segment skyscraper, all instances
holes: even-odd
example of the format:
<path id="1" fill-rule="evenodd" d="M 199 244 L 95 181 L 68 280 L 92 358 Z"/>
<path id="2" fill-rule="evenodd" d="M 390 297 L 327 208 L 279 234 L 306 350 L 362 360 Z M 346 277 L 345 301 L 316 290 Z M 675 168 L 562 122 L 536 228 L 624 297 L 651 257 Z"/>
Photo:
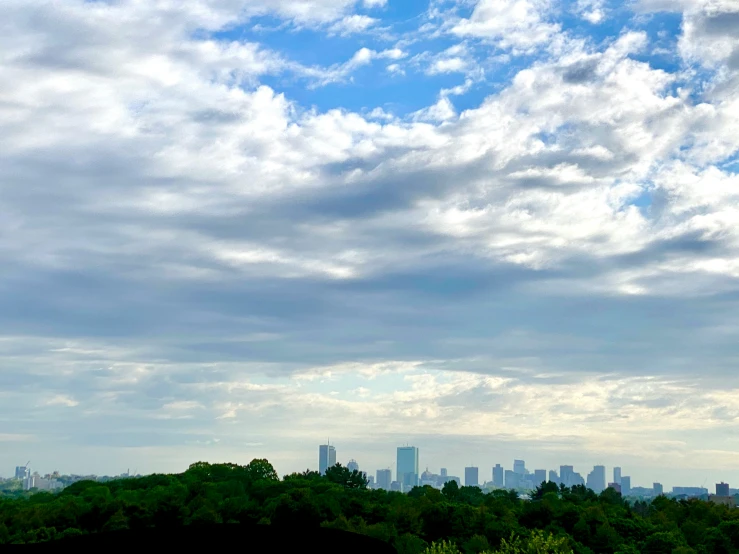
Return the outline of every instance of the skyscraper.
<path id="1" fill-rule="evenodd" d="M 492 471 L 493 485 L 499 488 L 503 488 L 505 483 L 504 478 L 504 468 L 500 464 L 496 464 Z"/>
<path id="2" fill-rule="evenodd" d="M 441 468 L 440 471 L 440 475 L 442 478 L 446 478 L 448 476 L 448 472 L 447 468 Z"/>
<path id="3" fill-rule="evenodd" d="M 522 476 L 514 471 L 510 470 L 505 470 L 504 474 L 505 478 L 505 489 L 520 489 L 521 485 Z"/>
<path id="4" fill-rule="evenodd" d="M 403 492 L 411 488 L 418 485 L 419 473 L 419 453 L 418 448 L 411 446 L 397 447 L 397 479 L 403 487 Z"/>
<path id="5" fill-rule="evenodd" d="M 593 470 L 588 474 L 587 479 L 587 487 L 597 493 L 602 492 L 606 487 L 606 473 L 605 466 L 599 465 L 601 466 L 594 466 Z"/>
<path id="6" fill-rule="evenodd" d="M 628 496 L 631 492 L 631 480 L 630 476 L 621 476 L 621 492 L 623 496 Z"/>
<path id="7" fill-rule="evenodd" d="M 392 471 L 389 469 L 382 469 L 376 471 L 376 478 L 377 488 L 382 489 L 389 491 L 391 489 L 392 477 Z"/>
<path id="8" fill-rule="evenodd" d="M 336 463 L 336 451 L 333 445 L 325 444 L 327 445 L 319 445 L 319 472 L 322 476 L 325 474 L 327 469 L 335 465 Z"/>
<path id="9" fill-rule="evenodd" d="M 22 480 L 27 478 L 30 472 L 29 471 L 26 466 L 16 466 L 15 471 L 15 477 L 16 479 L 20 479 Z"/>
<path id="10" fill-rule="evenodd" d="M 522 475 L 526 474 L 525 461 L 523 460 L 514 460 L 514 464 L 513 469 L 514 472 L 520 475 Z"/>
<path id="11" fill-rule="evenodd" d="M 543 483 L 547 481 L 547 471 L 544 469 L 538 469 L 534 471 L 534 486 L 539 487 Z"/>
<path id="12" fill-rule="evenodd" d="M 722 482 L 723 483 L 716 484 L 716 496 L 726 497 L 730 496 L 730 488 L 729 484 L 724 483 Z"/>
<path id="13" fill-rule="evenodd" d="M 479 471 L 478 467 L 465 467 L 465 486 L 479 486 Z"/>
<path id="14" fill-rule="evenodd" d="M 359 466 L 355 459 L 351 459 L 347 464 L 346 468 L 350 471 L 359 470 Z"/>
<path id="15" fill-rule="evenodd" d="M 656 482 L 654 483 L 653 484 L 653 492 L 654 496 L 659 496 L 664 494 L 663 484 Z"/>
<path id="16" fill-rule="evenodd" d="M 614 477 L 613 482 L 619 484 L 621 484 L 622 472 L 621 467 L 614 467 L 613 472 Z"/>
<path id="17" fill-rule="evenodd" d="M 558 484 L 560 483 L 560 478 L 556 471 L 554 470 L 550 470 L 549 473 L 549 481 Z"/>

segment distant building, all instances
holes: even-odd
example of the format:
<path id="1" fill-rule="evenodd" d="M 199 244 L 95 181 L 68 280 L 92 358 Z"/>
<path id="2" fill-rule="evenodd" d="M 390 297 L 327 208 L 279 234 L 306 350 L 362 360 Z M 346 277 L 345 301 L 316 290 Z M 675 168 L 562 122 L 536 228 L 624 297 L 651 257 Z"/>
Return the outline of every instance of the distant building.
<path id="1" fill-rule="evenodd" d="M 336 463 L 336 451 L 334 446 L 326 444 L 327 445 L 319 445 L 319 472 L 321 475 L 325 475 L 326 471 L 329 467 L 333 467 Z"/>
<path id="2" fill-rule="evenodd" d="M 514 472 L 520 475 L 525 475 L 527 472 L 525 466 L 525 461 L 523 460 L 514 460 L 514 464 L 513 469 Z"/>
<path id="3" fill-rule="evenodd" d="M 569 465 L 560 466 L 560 482 L 568 487 L 572 487 L 578 485 L 585 485 L 585 480 L 579 473 L 575 472 L 573 466 Z"/>
<path id="4" fill-rule="evenodd" d="M 587 487 L 597 493 L 602 492 L 606 487 L 606 473 L 605 466 L 597 465 L 593 469 L 587 476 Z"/>
<path id="5" fill-rule="evenodd" d="M 440 471 L 440 475 L 442 478 L 446 478 L 448 476 L 448 472 L 447 468 L 441 468 Z"/>
<path id="6" fill-rule="evenodd" d="M 391 469 L 382 469 L 376 471 L 376 482 L 377 488 L 385 490 L 391 490 L 392 478 L 392 473 Z"/>
<path id="7" fill-rule="evenodd" d="M 391 484 L 390 489 L 391 491 L 395 491 L 398 492 L 402 491 L 402 487 L 401 483 L 397 481 L 393 481 Z"/>
<path id="8" fill-rule="evenodd" d="M 624 496 L 628 496 L 631 492 L 631 480 L 630 476 L 621 476 L 621 491 Z"/>
<path id="9" fill-rule="evenodd" d="M 728 506 L 732 508 L 736 508 L 737 504 L 736 503 L 736 498 L 733 496 L 709 495 L 708 500 L 711 502 Z"/>
<path id="10" fill-rule="evenodd" d="M 664 489 L 662 484 L 657 482 L 653 483 L 653 495 L 656 497 L 664 494 Z"/>
<path id="11" fill-rule="evenodd" d="M 716 496 L 726 497 L 730 496 L 730 485 L 722 482 L 718 484 L 716 484 Z"/>
<path id="12" fill-rule="evenodd" d="M 505 470 L 504 474 L 505 482 L 505 488 L 517 490 L 521 487 L 521 480 L 522 476 L 514 471 L 510 470 Z"/>
<path id="13" fill-rule="evenodd" d="M 20 480 L 26 479 L 29 475 L 30 472 L 27 466 L 16 466 L 15 471 L 15 478 L 18 479 L 22 479 Z"/>
<path id="14" fill-rule="evenodd" d="M 614 467 L 613 471 L 614 477 L 614 483 L 619 484 L 621 484 L 622 475 L 622 471 L 621 467 Z"/>
<path id="15" fill-rule="evenodd" d="M 496 465 L 492 470 L 492 477 L 493 485 L 498 488 L 503 488 L 505 485 L 505 475 L 504 468 L 500 464 L 496 464 Z"/>
<path id="16" fill-rule="evenodd" d="M 403 491 L 409 490 L 413 487 L 418 485 L 419 481 L 419 453 L 418 448 L 411 446 L 397 447 L 397 480 L 401 483 Z"/>
<path id="17" fill-rule="evenodd" d="M 672 494 L 677 496 L 696 497 L 708 495 L 708 490 L 703 487 L 682 487 L 678 486 L 672 488 Z"/>
<path id="18" fill-rule="evenodd" d="M 560 478 L 556 471 L 554 470 L 550 470 L 549 473 L 549 482 L 555 483 L 558 484 L 560 483 Z"/>
<path id="19" fill-rule="evenodd" d="M 355 459 L 351 459 L 347 464 L 346 468 L 350 471 L 359 470 L 359 466 Z"/>
<path id="20" fill-rule="evenodd" d="M 33 474 L 28 476 L 24 481 L 24 489 L 27 490 L 36 489 L 40 491 L 51 491 L 63 489 L 63 484 L 59 481 L 55 479 L 42 478 L 36 471 Z"/>
<path id="21" fill-rule="evenodd" d="M 544 469 L 538 469 L 534 471 L 534 476 L 533 480 L 534 487 L 539 487 L 543 483 L 547 481 L 547 471 Z"/>
<path id="22" fill-rule="evenodd" d="M 620 493 L 622 492 L 621 485 L 622 484 L 618 483 L 613 482 L 608 484 L 608 487 L 613 489 Z"/>
<path id="23" fill-rule="evenodd" d="M 464 475 L 465 475 L 465 486 L 479 486 L 479 471 L 478 467 L 466 467 Z"/>
<path id="24" fill-rule="evenodd" d="M 368 488 L 371 489 L 375 489 L 375 477 L 371 475 L 365 475 L 368 482 Z"/>

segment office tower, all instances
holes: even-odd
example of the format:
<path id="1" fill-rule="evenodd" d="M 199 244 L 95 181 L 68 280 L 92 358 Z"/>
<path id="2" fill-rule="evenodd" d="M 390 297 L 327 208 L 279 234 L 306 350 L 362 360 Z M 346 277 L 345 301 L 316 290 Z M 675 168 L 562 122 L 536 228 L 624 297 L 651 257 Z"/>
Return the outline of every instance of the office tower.
<path id="1" fill-rule="evenodd" d="M 554 470 L 550 470 L 549 473 L 549 482 L 552 482 L 558 484 L 560 483 L 560 478 L 556 471 Z"/>
<path id="2" fill-rule="evenodd" d="M 419 473 L 419 453 L 418 448 L 411 446 L 397 447 L 397 480 L 401 483 L 403 492 L 413 487 L 418 485 Z"/>
<path id="3" fill-rule="evenodd" d="M 15 471 L 15 478 L 18 479 L 26 479 L 29 473 L 29 471 L 26 466 L 16 466 Z"/>
<path id="4" fill-rule="evenodd" d="M 319 445 L 319 472 L 321 475 L 325 475 L 326 471 L 329 467 L 333 467 L 336 463 L 336 451 L 334 446 L 328 444 L 324 445 Z"/>
<path id="5" fill-rule="evenodd" d="M 392 471 L 389 469 L 382 469 L 376 471 L 376 478 L 377 488 L 389 491 L 391 489 L 392 479 Z"/>
<path id="6" fill-rule="evenodd" d="M 597 493 L 602 492 L 606 487 L 606 475 L 605 466 L 594 466 L 594 469 L 588 474 L 587 479 L 587 487 Z"/>
<path id="7" fill-rule="evenodd" d="M 621 479 L 622 475 L 621 474 L 622 472 L 621 467 L 614 467 L 613 474 L 614 474 L 614 478 L 613 482 L 619 484 L 621 484 Z"/>
<path id="8" fill-rule="evenodd" d="M 525 461 L 523 460 L 514 460 L 514 464 L 513 469 L 514 472 L 520 475 L 522 475 L 526 474 Z"/>
<path id="9" fill-rule="evenodd" d="M 505 488 L 510 489 L 519 489 L 521 485 L 521 480 L 522 476 L 514 471 L 510 470 L 505 470 L 504 474 L 505 480 Z"/>
<path id="10" fill-rule="evenodd" d="M 574 474 L 574 470 L 573 466 L 562 465 L 559 472 L 560 478 L 560 482 L 566 486 L 571 487 L 573 483 L 572 484 Z"/>
<path id="11" fill-rule="evenodd" d="M 465 486 L 479 486 L 479 472 L 478 467 L 465 467 Z"/>
<path id="12" fill-rule="evenodd" d="M 621 491 L 624 496 L 626 496 L 630 494 L 631 490 L 631 480 L 630 476 L 621 476 Z"/>
<path id="13" fill-rule="evenodd" d="M 534 471 L 534 486 L 537 487 L 541 486 L 545 482 L 547 481 L 547 473 L 545 469 L 538 469 Z"/>
<path id="14" fill-rule="evenodd" d="M 656 482 L 654 483 L 653 484 L 653 492 L 654 496 L 659 496 L 664 494 L 663 484 Z"/>
<path id="15" fill-rule="evenodd" d="M 448 476 L 448 472 L 447 468 L 441 468 L 440 471 L 440 475 L 442 478 L 446 478 Z"/>
<path id="16" fill-rule="evenodd" d="M 496 464 L 492 471 L 493 483 L 494 487 L 503 488 L 505 483 L 504 478 L 504 468 L 500 464 Z"/>
<path id="17" fill-rule="evenodd" d="M 368 482 L 368 488 L 370 489 L 374 489 L 376 488 L 375 483 L 375 477 L 371 475 L 366 475 L 366 478 Z"/>
<path id="18" fill-rule="evenodd" d="M 614 483 L 609 483 L 607 487 L 612 488 L 619 493 L 621 493 L 622 492 L 620 483 Z"/>
<path id="19" fill-rule="evenodd" d="M 730 496 L 730 489 L 729 484 L 728 484 L 721 482 L 722 483 L 716 484 L 716 496 L 726 497 Z"/>
<path id="20" fill-rule="evenodd" d="M 347 464 L 346 468 L 350 471 L 359 470 L 359 466 L 355 459 L 351 459 Z"/>

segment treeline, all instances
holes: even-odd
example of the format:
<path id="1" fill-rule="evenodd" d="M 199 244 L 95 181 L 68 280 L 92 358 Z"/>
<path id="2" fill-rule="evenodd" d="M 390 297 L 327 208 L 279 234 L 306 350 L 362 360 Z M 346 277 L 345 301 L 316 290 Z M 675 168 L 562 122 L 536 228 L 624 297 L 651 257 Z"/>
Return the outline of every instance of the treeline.
<path id="1" fill-rule="evenodd" d="M 308 471 L 279 478 L 267 460 L 254 460 L 247 465 L 195 463 L 183 474 L 146 476 L 105 482 L 80 481 L 55 494 L 40 492 L 25 498 L 0 498 L 0 544 L 42 542 L 70 536 L 126 529 L 173 528 L 185 525 L 229 523 L 277 525 L 296 530 L 320 526 L 336 528 L 375 537 L 392 544 L 400 554 L 449 553 L 478 554 L 482 552 L 528 553 L 637 554 L 739 553 L 739 510 L 698 500 L 678 501 L 664 497 L 631 505 L 611 488 L 598 495 L 582 486 L 567 488 L 548 483 L 538 488 L 529 500 L 521 500 L 514 491 L 496 491 L 486 494 L 476 487 L 459 487 L 451 481 L 441 490 L 419 486 L 407 494 L 368 489 L 364 474 L 337 465 L 324 476 Z"/>

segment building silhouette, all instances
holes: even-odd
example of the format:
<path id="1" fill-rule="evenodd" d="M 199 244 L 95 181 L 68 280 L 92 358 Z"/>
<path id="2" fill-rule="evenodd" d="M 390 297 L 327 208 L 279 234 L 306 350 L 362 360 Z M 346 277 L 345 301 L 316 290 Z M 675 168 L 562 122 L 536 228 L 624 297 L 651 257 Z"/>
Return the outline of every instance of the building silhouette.
<path id="1" fill-rule="evenodd" d="M 413 487 L 418 485 L 419 479 L 419 453 L 418 448 L 411 446 L 397 447 L 397 479 L 401 485 L 403 491 L 408 490 Z"/>
<path id="2" fill-rule="evenodd" d="M 534 486 L 537 487 L 541 486 L 545 482 L 547 481 L 547 471 L 544 469 L 538 469 L 534 471 Z"/>
<path id="3" fill-rule="evenodd" d="M 514 460 L 514 464 L 513 469 L 514 472 L 520 475 L 525 475 L 527 472 L 525 466 L 525 461 L 523 460 Z"/>
<path id="4" fill-rule="evenodd" d="M 321 475 L 325 475 L 327 469 L 335 465 L 336 463 L 336 451 L 333 445 L 325 444 L 327 445 L 319 445 L 319 472 Z"/>
<path id="5" fill-rule="evenodd" d="M 656 482 L 654 483 L 653 484 L 653 495 L 655 496 L 659 496 L 664 494 L 664 489 L 662 484 L 657 482 Z"/>
<path id="6" fill-rule="evenodd" d="M 626 496 L 630 494 L 631 492 L 631 480 L 630 476 L 621 476 L 621 489 L 622 495 Z"/>
<path id="7" fill-rule="evenodd" d="M 440 471 L 440 475 L 442 478 L 446 478 L 448 476 L 448 472 L 447 468 L 441 468 Z"/>
<path id="8" fill-rule="evenodd" d="M 504 476 L 505 476 L 504 468 L 500 464 L 496 464 L 496 465 L 492 470 L 492 477 L 493 485 L 499 488 L 503 488 L 505 484 Z"/>
<path id="9" fill-rule="evenodd" d="M 382 469 L 376 471 L 376 484 L 377 488 L 389 491 L 391 490 L 392 478 L 392 473 L 391 469 Z"/>
<path id="10" fill-rule="evenodd" d="M 549 470 L 549 482 L 554 482 L 552 483 L 560 484 L 560 478 L 556 471 L 557 470 Z"/>
<path id="11" fill-rule="evenodd" d="M 621 467 L 614 467 L 613 472 L 613 482 L 621 485 L 622 471 Z"/>
<path id="12" fill-rule="evenodd" d="M 722 482 L 718 484 L 716 484 L 716 496 L 726 497 L 730 496 L 730 485 Z"/>
<path id="13" fill-rule="evenodd" d="M 359 466 L 355 459 L 351 459 L 347 464 L 346 468 L 350 471 L 359 470 Z"/>
<path id="14" fill-rule="evenodd" d="M 597 493 L 602 492 L 606 487 L 606 471 L 605 466 L 597 465 L 593 469 L 587 476 L 587 487 Z"/>
<path id="15" fill-rule="evenodd" d="M 478 467 L 466 467 L 464 475 L 465 475 L 465 486 L 479 486 L 479 471 Z"/>

